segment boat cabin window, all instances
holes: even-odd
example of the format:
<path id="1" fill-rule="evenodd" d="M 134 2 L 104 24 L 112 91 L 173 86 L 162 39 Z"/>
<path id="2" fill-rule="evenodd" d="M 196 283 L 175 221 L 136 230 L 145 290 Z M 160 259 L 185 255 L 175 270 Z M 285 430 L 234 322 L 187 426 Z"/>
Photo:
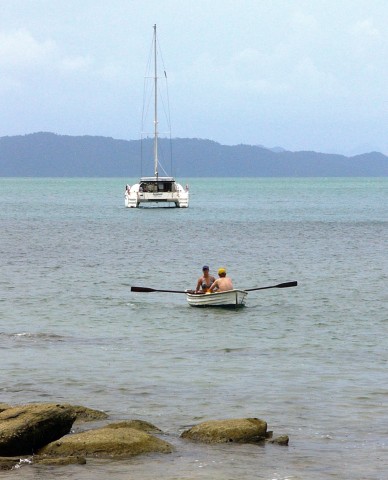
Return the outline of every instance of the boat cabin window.
<path id="1" fill-rule="evenodd" d="M 175 191 L 174 187 L 173 182 L 165 182 L 148 181 L 140 183 L 140 187 L 143 192 L 153 193 L 160 192 L 170 192 Z"/>

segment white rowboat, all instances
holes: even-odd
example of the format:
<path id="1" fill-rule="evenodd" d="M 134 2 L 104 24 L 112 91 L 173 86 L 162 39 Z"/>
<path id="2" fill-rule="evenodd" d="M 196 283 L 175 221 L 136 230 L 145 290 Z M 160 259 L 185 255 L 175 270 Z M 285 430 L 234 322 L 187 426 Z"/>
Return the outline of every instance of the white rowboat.
<path id="1" fill-rule="evenodd" d="M 244 306 L 246 295 L 247 297 L 247 291 L 235 289 L 227 291 L 201 294 L 186 292 L 187 301 L 190 306 L 201 307 L 240 307 Z"/>
<path id="2" fill-rule="evenodd" d="M 131 286 L 131 292 L 154 292 L 171 293 L 186 294 L 187 301 L 189 305 L 197 307 L 208 307 L 212 306 L 219 307 L 240 307 L 244 306 L 246 297 L 249 291 L 253 291 L 276 288 L 285 288 L 297 286 L 298 282 L 297 281 L 293 281 L 265 287 L 250 288 L 245 290 L 232 289 L 234 290 L 202 294 L 203 293 L 196 293 L 192 290 L 173 290 L 157 289 L 146 287 Z"/>

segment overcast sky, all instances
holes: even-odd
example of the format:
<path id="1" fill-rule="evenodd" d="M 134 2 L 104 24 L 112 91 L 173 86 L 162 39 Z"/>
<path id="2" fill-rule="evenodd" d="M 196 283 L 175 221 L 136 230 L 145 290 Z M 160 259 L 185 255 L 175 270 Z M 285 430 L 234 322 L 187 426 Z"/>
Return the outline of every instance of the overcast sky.
<path id="1" fill-rule="evenodd" d="M 155 23 L 168 77 L 172 130 L 172 137 L 206 138 L 225 144 L 259 144 L 269 147 L 280 146 L 290 150 L 306 150 L 350 154 L 376 150 L 388 154 L 388 1 L 383 0 L 13 0 L 0 0 L 0 136 L 24 134 L 42 131 L 71 135 L 99 135 L 122 139 L 139 139 L 143 98 L 143 81 Z"/>

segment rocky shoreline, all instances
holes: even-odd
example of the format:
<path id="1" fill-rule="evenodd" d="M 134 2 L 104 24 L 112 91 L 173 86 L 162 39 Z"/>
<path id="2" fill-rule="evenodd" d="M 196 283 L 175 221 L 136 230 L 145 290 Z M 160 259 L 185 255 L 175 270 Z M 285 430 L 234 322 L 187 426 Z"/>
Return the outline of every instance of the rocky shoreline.
<path id="1" fill-rule="evenodd" d="M 12 406 L 0 403 L 0 470 L 9 470 L 23 465 L 36 464 L 55 465 L 78 464 L 86 464 L 88 458 L 103 458 L 107 459 L 126 458 L 141 454 L 154 453 L 167 454 L 177 450 L 174 446 L 162 438 L 163 432 L 157 427 L 145 421 L 139 420 L 127 420 L 109 424 L 109 417 L 105 412 L 71 404 L 37 403 L 18 406 Z M 252 444 L 275 443 L 279 445 L 288 446 L 289 439 L 287 435 L 274 437 L 272 432 L 267 430 L 267 422 L 256 418 L 236 418 L 238 419 L 211 420 L 195 425 L 182 433 L 180 437 L 185 440 L 207 444 L 232 443 L 248 443 Z M 100 427 L 88 429 L 83 423 L 97 421 L 105 423 Z M 77 432 L 73 429 L 74 425 L 78 425 Z"/>

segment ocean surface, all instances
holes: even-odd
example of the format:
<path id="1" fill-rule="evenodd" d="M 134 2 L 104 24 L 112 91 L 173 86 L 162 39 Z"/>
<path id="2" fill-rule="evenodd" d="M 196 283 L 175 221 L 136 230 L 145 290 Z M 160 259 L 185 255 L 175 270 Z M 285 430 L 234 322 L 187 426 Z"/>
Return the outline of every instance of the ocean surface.
<path id="1" fill-rule="evenodd" d="M 14 405 L 32 402 L 65 402 L 107 411 L 111 421 L 137 418 L 153 423 L 165 432 L 164 438 L 176 447 L 175 454 L 140 456 L 126 461 L 91 460 L 85 465 L 54 467 L 27 465 L 1 475 L 11 479 L 152 479 L 377 480 L 388 479 L 388 178 L 243 179 L 189 179 L 191 202 L 189 209 L 161 208 L 124 209 L 124 188 L 129 179 L 4 179 L 0 180 L 0 344 L 1 354 L 0 401 Z M 254 288 L 297 280 L 299 287 L 249 292 L 244 310 L 197 309 L 187 305 L 184 293 L 131 293 L 130 285 L 173 290 L 193 289 L 205 263 L 214 275 L 222 265 L 238 288 Z M 181 431 L 204 420 L 255 416 L 266 420 L 274 435 L 289 434 L 289 447 L 244 445 L 202 446 L 179 439 Z"/>

